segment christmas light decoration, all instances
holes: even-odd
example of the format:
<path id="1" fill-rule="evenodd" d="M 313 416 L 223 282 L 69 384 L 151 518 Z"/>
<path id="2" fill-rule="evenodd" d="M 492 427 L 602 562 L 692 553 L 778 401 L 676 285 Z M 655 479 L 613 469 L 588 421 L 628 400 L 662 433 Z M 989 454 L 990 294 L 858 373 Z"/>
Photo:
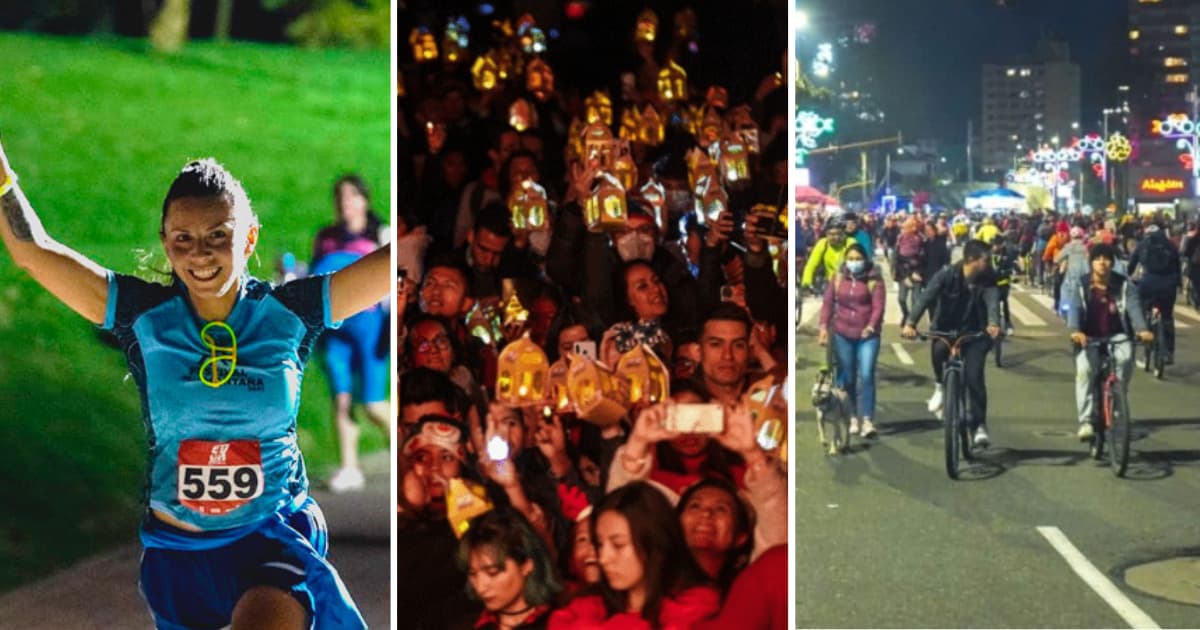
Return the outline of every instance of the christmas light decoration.
<path id="1" fill-rule="evenodd" d="M 797 166 L 802 166 L 809 151 L 817 147 L 817 138 L 834 131 L 835 122 L 833 118 L 824 118 L 812 111 L 803 110 L 796 113 L 796 144 Z"/>

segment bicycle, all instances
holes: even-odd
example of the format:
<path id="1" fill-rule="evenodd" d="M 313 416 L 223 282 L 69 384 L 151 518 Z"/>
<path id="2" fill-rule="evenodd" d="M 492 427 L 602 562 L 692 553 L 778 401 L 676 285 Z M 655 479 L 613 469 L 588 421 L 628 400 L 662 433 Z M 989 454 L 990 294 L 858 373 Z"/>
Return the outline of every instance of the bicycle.
<path id="1" fill-rule="evenodd" d="M 1093 404 L 1092 419 L 1093 433 L 1089 447 L 1091 457 L 1096 460 L 1104 459 L 1106 441 L 1111 443 L 1108 452 L 1111 470 L 1118 477 L 1123 477 L 1127 469 L 1131 436 L 1131 418 L 1127 397 L 1119 381 L 1119 376 L 1113 358 L 1113 347 L 1118 343 L 1128 343 L 1128 337 L 1121 334 L 1112 337 L 1088 339 L 1082 351 L 1095 347 L 1099 350 L 1100 363 L 1093 384 Z"/>
<path id="2" fill-rule="evenodd" d="M 1149 328 L 1155 335 L 1154 341 L 1145 345 L 1145 363 L 1144 370 L 1152 373 L 1156 379 L 1162 380 L 1165 374 L 1166 354 L 1165 324 L 1159 307 L 1152 306 L 1148 315 Z"/>
<path id="3" fill-rule="evenodd" d="M 1000 332 L 994 339 L 993 347 L 994 355 L 994 363 L 997 368 L 1003 368 L 1002 355 L 1002 351 L 1003 341 L 1007 338 L 1008 323 L 1007 319 L 1002 317 L 1002 323 L 1000 327 Z"/>
<path id="4" fill-rule="evenodd" d="M 923 340 L 933 339 L 946 344 L 951 352 L 943 370 L 942 386 L 944 398 L 943 407 L 944 448 L 946 471 L 951 479 L 958 480 L 960 460 L 973 460 L 971 434 L 963 416 L 966 409 L 966 388 L 962 381 L 964 368 L 961 356 L 961 348 L 963 344 L 987 336 L 986 331 L 961 335 L 957 332 L 937 331 L 931 330 L 924 332 L 918 332 L 918 337 Z"/>

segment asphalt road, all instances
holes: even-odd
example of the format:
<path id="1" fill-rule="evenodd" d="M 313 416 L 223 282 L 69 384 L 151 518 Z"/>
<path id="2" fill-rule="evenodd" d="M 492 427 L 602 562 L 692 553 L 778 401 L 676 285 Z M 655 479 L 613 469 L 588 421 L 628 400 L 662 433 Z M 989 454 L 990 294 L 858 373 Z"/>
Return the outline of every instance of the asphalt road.
<path id="1" fill-rule="evenodd" d="M 1017 334 L 1005 348 L 1006 368 L 987 367 L 991 446 L 960 482 L 948 479 L 943 465 L 941 426 L 924 407 L 933 387 L 927 342 L 899 342 L 898 308 L 891 292 L 878 371 L 877 439 L 855 443 L 850 455 L 826 457 L 817 442 L 809 391 L 824 351 L 815 344 L 815 300 L 804 303 L 798 342 L 796 469 L 796 620 L 799 627 L 1132 627 L 1114 606 L 1136 615 L 1139 610 L 1160 627 L 1200 627 L 1200 608 L 1144 593 L 1126 583 L 1126 567 L 1151 560 L 1179 556 L 1200 556 L 1200 315 L 1182 306 L 1176 361 L 1162 382 L 1139 370 L 1131 383 L 1131 407 L 1136 425 L 1129 479 L 1114 478 L 1106 464 L 1093 461 L 1074 436 L 1073 364 L 1063 327 L 1038 293 L 1015 290 L 1013 297 Z M 1102 599 L 1037 528 L 1055 526 L 1119 593 Z M 1175 592 L 1200 593 L 1200 562 L 1160 576 Z M 1132 605 L 1112 604 L 1122 593 Z"/>
<path id="2" fill-rule="evenodd" d="M 136 541 L 136 532 L 131 532 L 130 544 L 105 552 L 40 581 L 0 595 L 0 630 L 116 630 L 153 628 L 152 620 L 138 589 L 139 546 Z M 364 457 L 362 461 L 367 477 L 367 487 L 363 492 L 335 495 L 314 487 L 313 494 L 325 514 L 330 534 L 330 560 L 334 564 L 370 628 L 388 628 L 390 616 L 390 559 L 391 515 L 389 454 L 385 451 Z"/>

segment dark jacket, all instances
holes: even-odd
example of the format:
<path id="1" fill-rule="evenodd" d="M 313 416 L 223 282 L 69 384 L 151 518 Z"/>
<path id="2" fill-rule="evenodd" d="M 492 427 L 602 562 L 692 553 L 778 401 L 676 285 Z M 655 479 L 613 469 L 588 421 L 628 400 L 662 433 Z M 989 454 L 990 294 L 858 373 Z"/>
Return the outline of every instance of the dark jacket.
<path id="1" fill-rule="evenodd" d="M 1152 273 L 1148 267 L 1144 269 L 1141 279 L 1138 283 L 1138 289 L 1145 295 L 1167 293 L 1174 293 L 1180 284 L 1181 280 L 1181 259 L 1177 248 L 1170 241 L 1162 230 L 1145 236 L 1131 254 L 1128 265 L 1128 274 L 1133 277 L 1139 265 L 1144 265 L 1147 246 L 1153 241 L 1158 241 L 1170 250 L 1169 272 L 1165 274 Z"/>
<path id="2" fill-rule="evenodd" d="M 989 325 L 999 326 L 1000 320 L 998 291 L 995 285 L 995 277 L 990 274 L 971 283 L 966 280 L 963 273 L 963 264 L 960 262 L 943 268 L 931 277 L 918 297 L 905 323 L 910 324 L 920 320 L 927 309 L 933 308 L 932 325 L 937 330 L 964 333 L 982 332 Z"/>
<path id="3" fill-rule="evenodd" d="M 923 281 L 928 283 L 935 274 L 950 262 L 950 254 L 947 242 L 947 235 L 937 233 L 933 238 L 925 239 L 922 248 L 922 254 L 924 259 L 923 267 L 920 271 Z"/>
<path id="4" fill-rule="evenodd" d="M 1123 275 L 1114 272 L 1110 274 L 1110 279 L 1107 289 L 1109 296 L 1115 297 L 1122 314 L 1120 319 L 1123 333 L 1127 335 L 1139 333 L 1149 329 L 1140 302 L 1136 285 Z M 1067 316 L 1067 327 L 1072 332 L 1081 332 L 1086 321 L 1087 293 L 1091 287 L 1091 274 L 1083 274 L 1066 299 L 1068 305 Z"/>

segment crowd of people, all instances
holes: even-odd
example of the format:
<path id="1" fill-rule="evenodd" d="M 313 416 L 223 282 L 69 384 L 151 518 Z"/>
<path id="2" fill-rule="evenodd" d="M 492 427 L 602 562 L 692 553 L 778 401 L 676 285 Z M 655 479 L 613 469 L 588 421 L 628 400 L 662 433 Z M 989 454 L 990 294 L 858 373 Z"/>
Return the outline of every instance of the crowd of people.
<path id="1" fill-rule="evenodd" d="M 1133 342 L 1153 342 L 1148 316 L 1152 309 L 1161 315 L 1166 365 L 1175 362 L 1174 306 L 1181 287 L 1194 305 L 1195 280 L 1200 273 L 1200 242 L 1197 225 L 1159 214 L 1059 213 L 1048 210 L 1028 214 L 978 215 L 960 210 L 952 213 L 902 212 L 879 218 L 872 214 L 804 212 L 797 219 L 798 290 L 822 296 L 817 342 L 830 346 L 830 357 L 836 366 L 835 384 L 846 392 L 851 405 L 850 435 L 876 437 L 875 375 L 884 315 L 891 292 L 901 316 L 903 338 L 915 338 L 919 322 L 928 312 L 931 330 L 978 336 L 963 346 L 964 379 L 968 402 L 965 416 L 976 446 L 989 445 L 984 365 L 997 337 L 1015 334 L 1008 304 L 1012 283 L 1024 281 L 1053 295 L 1055 309 L 1075 347 L 1078 436 L 1085 440 L 1093 436 L 1093 384 L 1099 359 L 1096 340 L 1115 340 L 1113 358 L 1127 388 L 1134 363 Z M 944 402 L 942 375 L 949 353 L 946 343 L 931 343 L 931 361 L 937 385 L 928 402 L 929 411 L 940 416 Z M 884 259 L 891 273 L 886 279 L 875 262 Z"/>
<path id="2" fill-rule="evenodd" d="M 472 56 L 403 65 L 399 145 L 402 189 L 395 233 L 401 277 L 398 283 L 399 476 L 397 560 L 398 627 L 410 628 L 784 628 L 787 616 L 787 490 L 785 418 L 787 262 L 778 220 L 786 183 L 786 96 L 774 71 L 743 90 L 667 82 L 688 66 L 696 15 L 689 8 L 670 16 L 643 12 L 628 24 L 633 49 L 615 77 L 554 76 L 552 91 L 530 87 L 529 72 L 546 72 L 545 35 L 527 15 L 495 29 L 493 58 L 511 65 L 507 81 L 491 83 L 472 73 Z M 565 372 L 590 374 L 587 381 L 557 380 Z"/>

